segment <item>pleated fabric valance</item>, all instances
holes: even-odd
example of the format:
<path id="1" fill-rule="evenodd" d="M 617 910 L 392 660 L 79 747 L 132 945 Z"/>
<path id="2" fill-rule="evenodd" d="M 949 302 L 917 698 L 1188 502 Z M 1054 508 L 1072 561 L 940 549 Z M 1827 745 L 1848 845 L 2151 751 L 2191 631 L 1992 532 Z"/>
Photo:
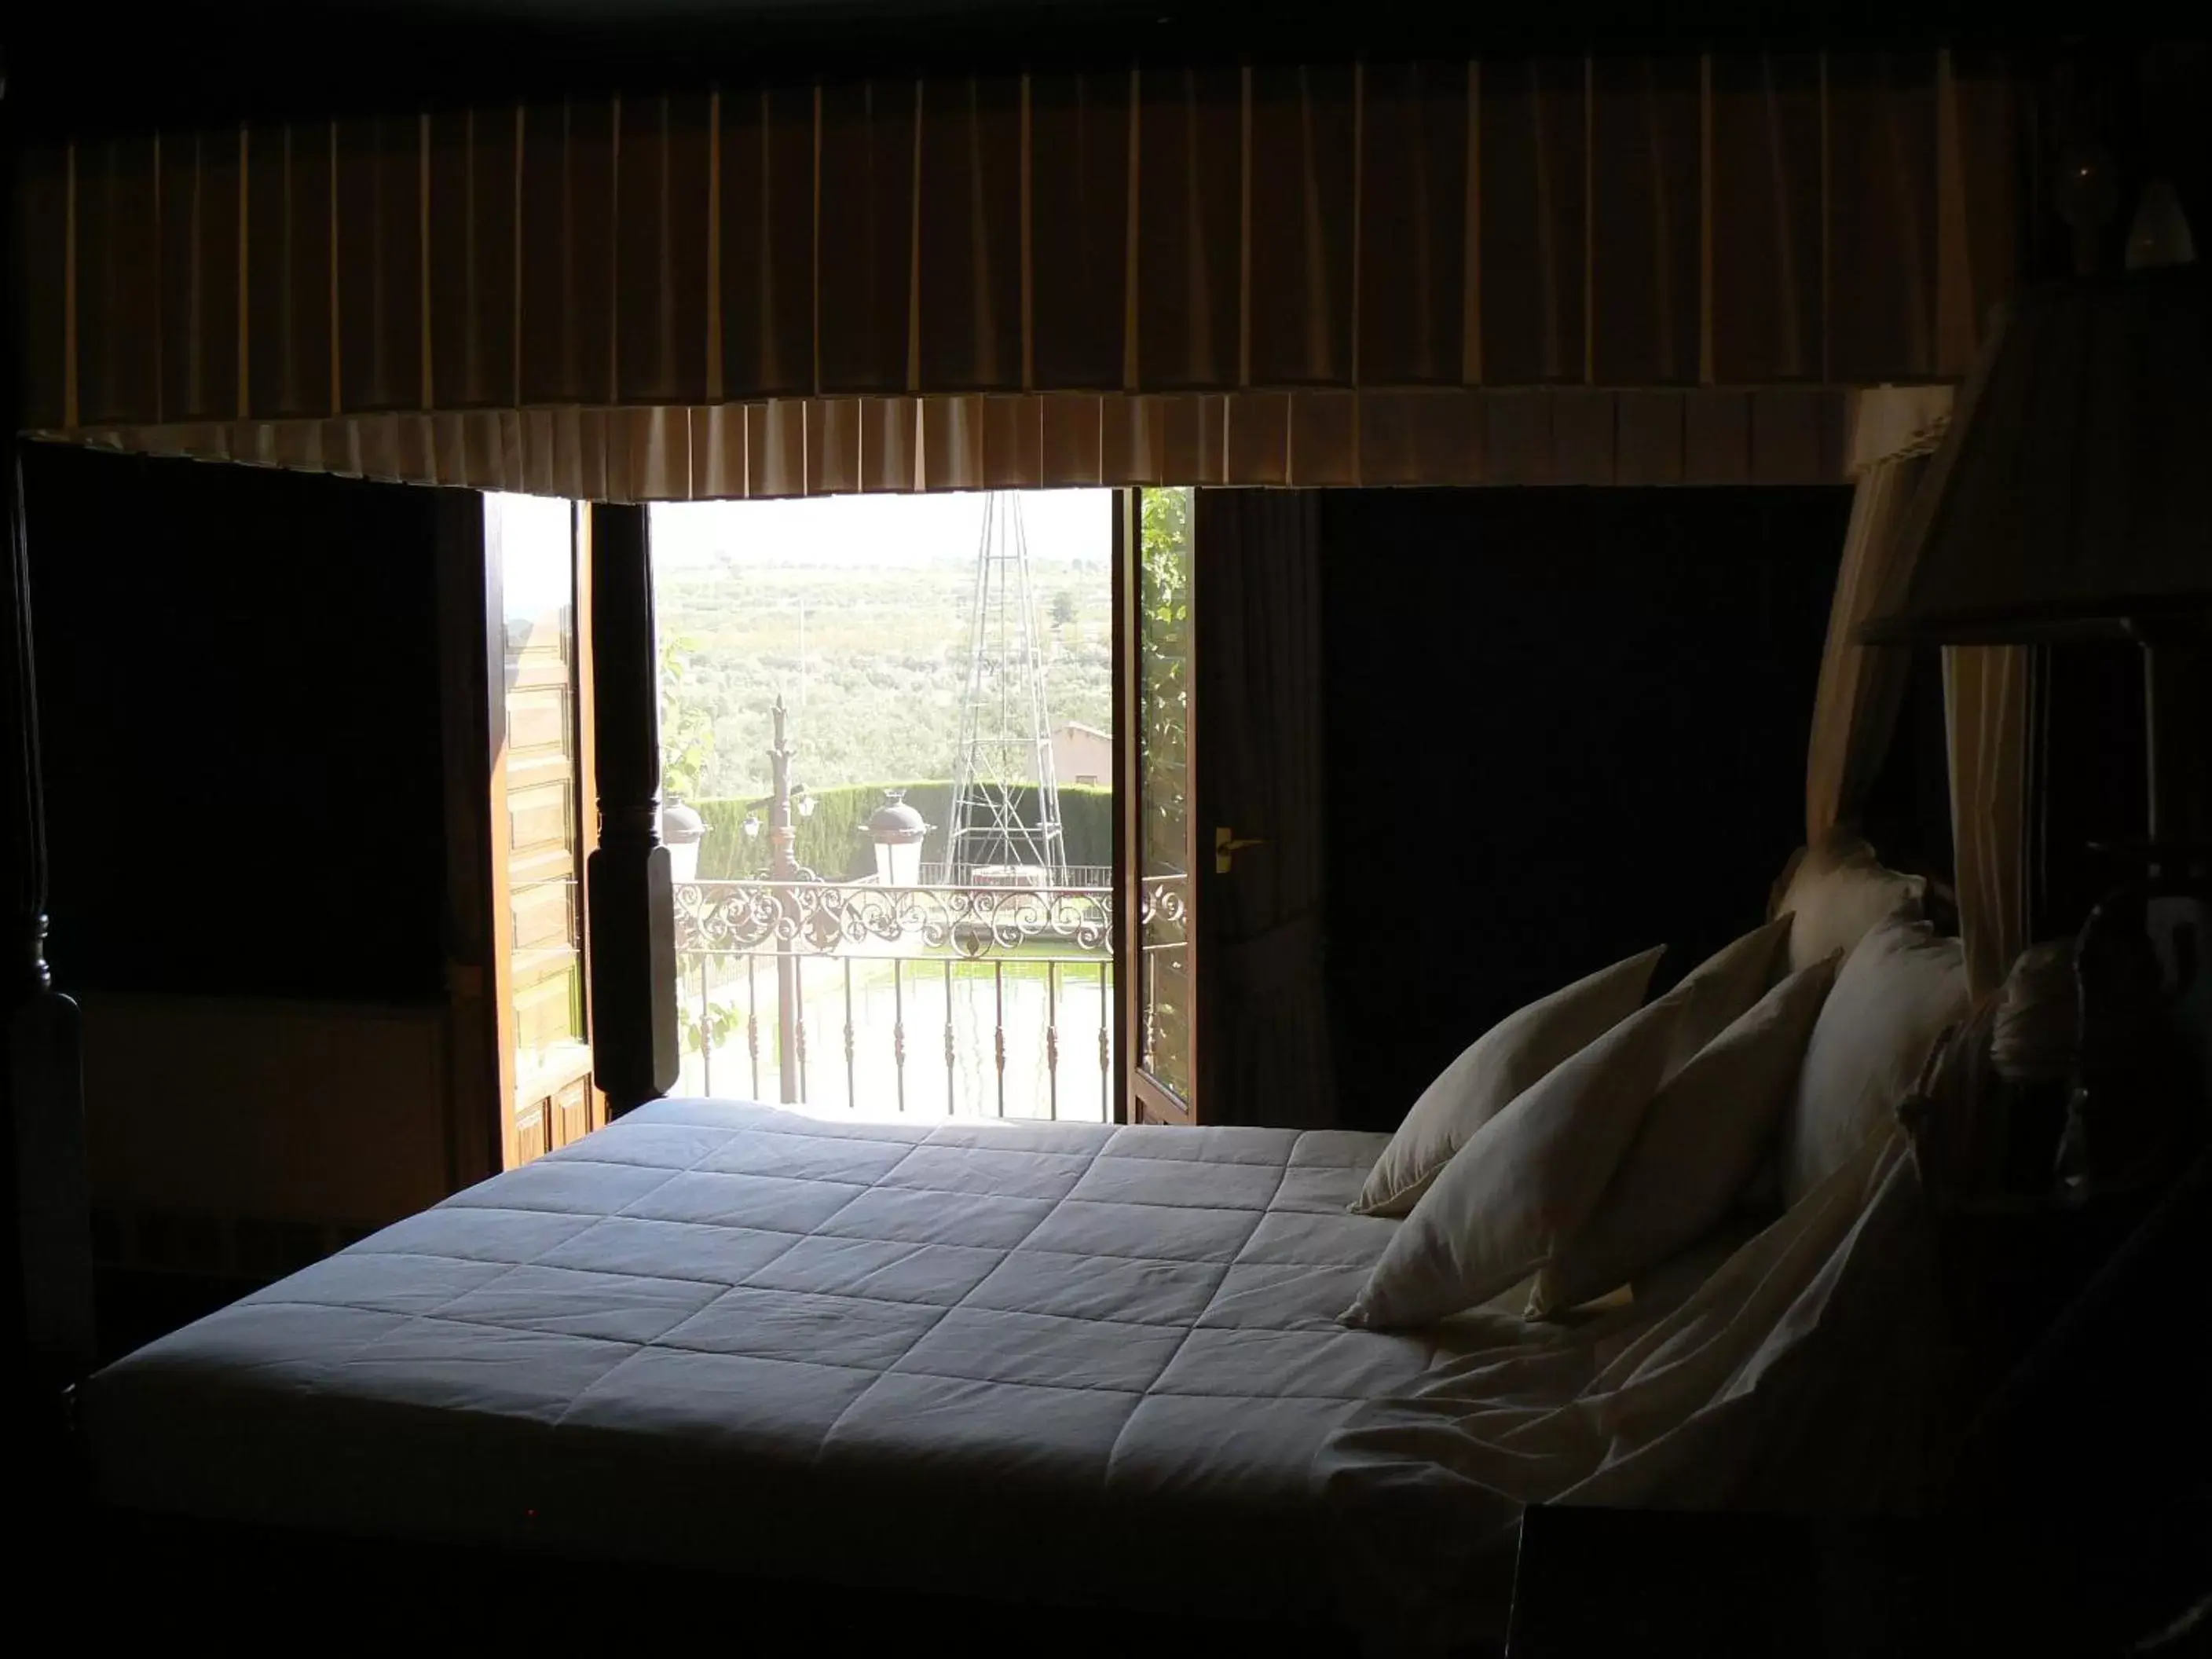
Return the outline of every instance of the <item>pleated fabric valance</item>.
<path id="1" fill-rule="evenodd" d="M 1982 315 L 2017 270 L 2023 109 L 2004 64 L 1936 52 L 1200 69 L 844 82 L 441 111 L 372 119 L 173 131 L 61 145 L 25 157 L 26 427 L 46 436 L 380 476 L 639 499 L 1060 482 L 1685 482 L 1840 476 L 1839 386 L 1953 378 L 1969 364 Z"/>
<path id="2" fill-rule="evenodd" d="M 1832 483 L 1850 476 L 1854 398 L 1834 387 L 1668 391 L 1578 388 L 1455 391 L 1249 392 L 1204 396 L 1052 393 L 857 399 L 799 398 L 681 408 L 492 410 L 108 428 L 74 434 L 89 446 L 406 482 L 618 501 L 750 499 L 825 494 L 1141 484 L 1338 485 L 1683 485 Z"/>

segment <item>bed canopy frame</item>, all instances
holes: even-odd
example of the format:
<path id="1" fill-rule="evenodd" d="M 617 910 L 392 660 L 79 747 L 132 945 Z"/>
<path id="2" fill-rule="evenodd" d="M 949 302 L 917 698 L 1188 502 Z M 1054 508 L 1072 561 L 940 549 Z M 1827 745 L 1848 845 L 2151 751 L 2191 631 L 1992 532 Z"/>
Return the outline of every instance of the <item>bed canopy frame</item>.
<path id="1" fill-rule="evenodd" d="M 15 144 L 6 425 L 27 438 L 425 483 L 592 500 L 600 844 L 590 865 L 597 1070 L 616 1112 L 666 1091 L 678 1074 L 665 855 L 661 848 L 646 501 L 1051 485 L 1860 483 L 1822 681 L 1808 834 L 1849 822 L 1869 741 L 1897 672 L 1850 636 L 1883 588 L 1900 504 L 1976 349 L 1979 320 L 2021 270 L 2029 88 L 2006 62 L 1936 50 L 1200 65 L 1143 61 L 1104 71 L 945 73 L 431 107 L 396 114 L 63 133 Z M 10 857 L 5 997 L 14 1231 L 8 1285 L 44 1382 L 76 1376 L 90 1346 L 76 1012 L 47 975 L 37 733 L 21 471 L 11 465 L 5 788 Z"/>

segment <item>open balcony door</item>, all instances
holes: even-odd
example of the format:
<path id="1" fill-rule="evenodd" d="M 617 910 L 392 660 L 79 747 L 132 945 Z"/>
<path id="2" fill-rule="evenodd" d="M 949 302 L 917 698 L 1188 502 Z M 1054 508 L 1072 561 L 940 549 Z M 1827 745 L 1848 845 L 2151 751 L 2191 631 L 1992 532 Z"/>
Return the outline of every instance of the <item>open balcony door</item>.
<path id="1" fill-rule="evenodd" d="M 1335 1121 L 1321 967 L 1322 837 L 1319 555 L 1313 498 L 1301 492 L 1160 489 L 1126 492 L 1117 517 L 1120 774 L 1123 981 L 1121 1054 L 1129 1056 L 1124 1114 L 1134 1122 L 1320 1126 Z"/>
<path id="2" fill-rule="evenodd" d="M 1127 1059 L 1123 1115 L 1133 1122 L 1194 1124 L 1201 1109 L 1203 1043 L 1198 994 L 1202 949 L 1197 854 L 1200 835 L 1195 718 L 1198 704 L 1192 515 L 1194 491 L 1182 488 L 1123 491 L 1117 498 L 1116 690 L 1121 776 L 1116 781 L 1122 939 L 1122 1028 L 1116 1051 Z"/>
<path id="3" fill-rule="evenodd" d="M 590 653 L 590 514 L 568 501 L 496 495 L 483 498 L 493 746 L 490 800 L 493 948 L 504 1164 L 510 1168 L 578 1139 L 605 1122 L 606 1103 L 592 1081 L 581 872 L 594 840 Z"/>

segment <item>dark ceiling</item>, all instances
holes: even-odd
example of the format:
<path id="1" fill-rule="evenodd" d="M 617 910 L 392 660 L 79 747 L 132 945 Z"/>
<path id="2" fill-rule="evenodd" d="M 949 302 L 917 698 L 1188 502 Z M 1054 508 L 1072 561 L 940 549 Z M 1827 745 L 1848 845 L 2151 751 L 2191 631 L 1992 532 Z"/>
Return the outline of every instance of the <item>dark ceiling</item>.
<path id="1" fill-rule="evenodd" d="M 1936 0 L 1892 9 L 1835 0 L 1517 0 L 1512 4 L 1454 4 L 1445 0 L 1282 0 L 1263 5 L 1126 0 L 323 0 L 323 3 L 172 3 L 155 12 L 20 0 L 4 28 L 11 106 L 33 128 L 392 108 L 551 89 L 592 91 L 834 74 L 1247 57 L 1307 58 L 1747 46 L 1923 44 L 1938 38 L 2001 39 L 2018 36 L 2036 9 L 1982 0 Z M 2136 5 L 2118 0 L 2067 26 L 2114 30 Z"/>

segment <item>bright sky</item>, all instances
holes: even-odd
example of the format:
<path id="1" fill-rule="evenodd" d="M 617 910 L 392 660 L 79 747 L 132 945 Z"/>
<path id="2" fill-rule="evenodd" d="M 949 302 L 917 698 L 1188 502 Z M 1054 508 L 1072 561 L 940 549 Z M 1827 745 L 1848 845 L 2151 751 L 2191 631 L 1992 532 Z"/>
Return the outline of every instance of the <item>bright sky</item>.
<path id="1" fill-rule="evenodd" d="M 981 532 L 985 495 L 979 493 L 852 495 L 757 501 L 665 504 L 652 507 L 651 531 L 655 559 L 678 565 L 708 562 L 724 550 L 781 565 L 896 566 L 974 556 Z M 1020 492 L 1029 552 L 1034 561 L 1105 559 L 1110 553 L 1112 491 L 1068 489 Z"/>
<path id="2" fill-rule="evenodd" d="M 501 590 L 505 616 L 515 619 L 549 617 L 570 603 L 573 596 L 570 534 L 574 503 L 563 499 L 498 494 L 491 498 L 497 512 L 501 544 Z"/>

